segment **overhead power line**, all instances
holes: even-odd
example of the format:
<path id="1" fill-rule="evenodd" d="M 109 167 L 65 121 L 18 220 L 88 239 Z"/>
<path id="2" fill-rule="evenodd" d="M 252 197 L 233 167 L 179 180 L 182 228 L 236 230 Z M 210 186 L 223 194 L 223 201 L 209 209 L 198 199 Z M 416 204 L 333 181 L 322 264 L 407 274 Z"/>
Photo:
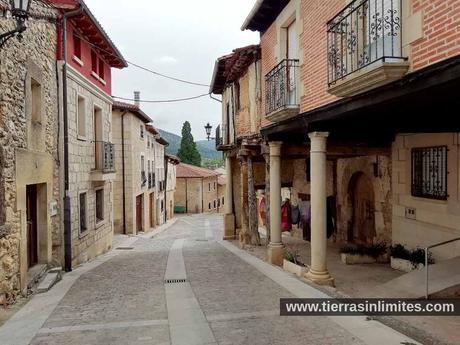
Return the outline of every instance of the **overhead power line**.
<path id="1" fill-rule="evenodd" d="M 175 77 L 158 72 L 125 59 L 128 64 L 152 74 L 171 80 L 191 85 L 206 87 L 210 87 L 210 85 L 208 84 L 193 82 L 180 78 Z M 83 41 L 103 52 L 112 56 L 117 57 L 116 55 L 109 51 L 105 50 L 89 41 L 86 38 L 79 35 L 75 35 Z M 37 0 L 40 2 L 50 7 L 57 8 L 52 4 L 48 3 L 41 0 Z"/>
<path id="2" fill-rule="evenodd" d="M 191 85 L 206 87 L 210 87 L 210 85 L 206 84 L 188 81 L 184 79 L 178 78 L 161 73 L 140 65 L 136 63 L 129 61 L 125 59 L 126 62 L 130 65 L 137 68 L 142 70 L 160 77 L 179 82 Z M 101 51 L 114 57 L 118 57 L 116 55 L 111 52 L 101 48 L 98 46 L 87 40 L 86 38 L 79 35 L 75 35 L 78 37 L 83 41 Z"/>
<path id="3" fill-rule="evenodd" d="M 207 93 L 206 94 L 202 94 L 197 96 L 190 97 L 177 99 L 163 100 L 137 100 L 129 98 L 120 97 L 114 96 L 112 96 L 113 98 L 125 101 L 137 101 L 143 103 L 172 103 L 185 101 L 192 100 L 208 96 L 211 94 Z"/>

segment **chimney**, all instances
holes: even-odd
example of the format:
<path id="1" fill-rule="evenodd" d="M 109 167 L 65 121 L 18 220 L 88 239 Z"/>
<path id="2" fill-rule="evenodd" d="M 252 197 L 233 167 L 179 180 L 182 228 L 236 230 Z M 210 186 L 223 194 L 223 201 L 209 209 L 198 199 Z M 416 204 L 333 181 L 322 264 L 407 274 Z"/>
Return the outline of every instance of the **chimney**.
<path id="1" fill-rule="evenodd" d="M 138 107 L 140 107 L 140 91 L 134 91 L 134 104 Z"/>

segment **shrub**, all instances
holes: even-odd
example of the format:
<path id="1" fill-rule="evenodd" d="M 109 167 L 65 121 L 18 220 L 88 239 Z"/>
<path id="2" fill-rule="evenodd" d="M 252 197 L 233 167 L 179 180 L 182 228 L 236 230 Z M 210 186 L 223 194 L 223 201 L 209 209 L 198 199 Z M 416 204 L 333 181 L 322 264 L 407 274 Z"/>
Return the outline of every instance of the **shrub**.
<path id="1" fill-rule="evenodd" d="M 384 242 L 378 242 L 380 243 L 373 244 L 366 248 L 367 255 L 376 259 L 381 256 L 387 253 L 388 251 L 388 247 L 386 243 Z"/>
<path id="2" fill-rule="evenodd" d="M 385 242 L 381 242 L 379 243 L 370 245 L 370 246 L 347 244 L 340 248 L 340 253 L 355 255 L 367 255 L 375 259 L 382 255 L 386 253 L 388 248 Z"/>
<path id="3" fill-rule="evenodd" d="M 411 260 L 411 252 L 402 245 L 400 244 L 395 244 L 397 245 L 392 246 L 390 250 L 391 256 L 394 258 L 398 258 L 406 260 Z"/>
<path id="4" fill-rule="evenodd" d="M 410 261 L 414 265 L 421 264 L 425 264 L 425 249 L 419 248 L 412 250 L 405 248 L 402 244 L 397 244 L 391 247 L 391 257 L 398 258 Z M 433 265 L 434 260 L 430 251 L 428 254 L 428 263 Z"/>

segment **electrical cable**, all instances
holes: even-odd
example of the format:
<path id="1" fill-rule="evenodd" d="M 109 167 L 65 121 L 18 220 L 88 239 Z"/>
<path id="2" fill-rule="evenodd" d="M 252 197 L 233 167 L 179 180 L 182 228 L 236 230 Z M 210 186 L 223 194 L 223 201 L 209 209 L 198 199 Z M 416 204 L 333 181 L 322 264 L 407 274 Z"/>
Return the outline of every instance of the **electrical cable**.
<path id="1" fill-rule="evenodd" d="M 209 95 L 209 93 L 205 93 L 207 94 L 202 94 L 197 96 L 182 98 L 178 99 L 162 100 L 137 100 L 129 98 L 120 97 L 116 96 L 112 96 L 113 98 L 125 101 L 137 101 L 143 103 L 171 103 L 192 100 L 204 97 Z"/>

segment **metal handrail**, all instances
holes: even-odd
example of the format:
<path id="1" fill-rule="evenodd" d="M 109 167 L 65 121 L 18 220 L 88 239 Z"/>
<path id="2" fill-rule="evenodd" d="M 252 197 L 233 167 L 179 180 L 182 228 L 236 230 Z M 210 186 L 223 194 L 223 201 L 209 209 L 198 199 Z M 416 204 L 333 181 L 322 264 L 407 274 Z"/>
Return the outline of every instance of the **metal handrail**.
<path id="1" fill-rule="evenodd" d="M 428 266 L 429 250 L 433 248 L 437 247 L 454 242 L 459 241 L 460 237 L 458 237 L 453 239 L 435 244 L 425 247 L 425 284 L 425 298 L 429 300 L 429 283 L 428 285 L 429 279 L 429 270 Z"/>

